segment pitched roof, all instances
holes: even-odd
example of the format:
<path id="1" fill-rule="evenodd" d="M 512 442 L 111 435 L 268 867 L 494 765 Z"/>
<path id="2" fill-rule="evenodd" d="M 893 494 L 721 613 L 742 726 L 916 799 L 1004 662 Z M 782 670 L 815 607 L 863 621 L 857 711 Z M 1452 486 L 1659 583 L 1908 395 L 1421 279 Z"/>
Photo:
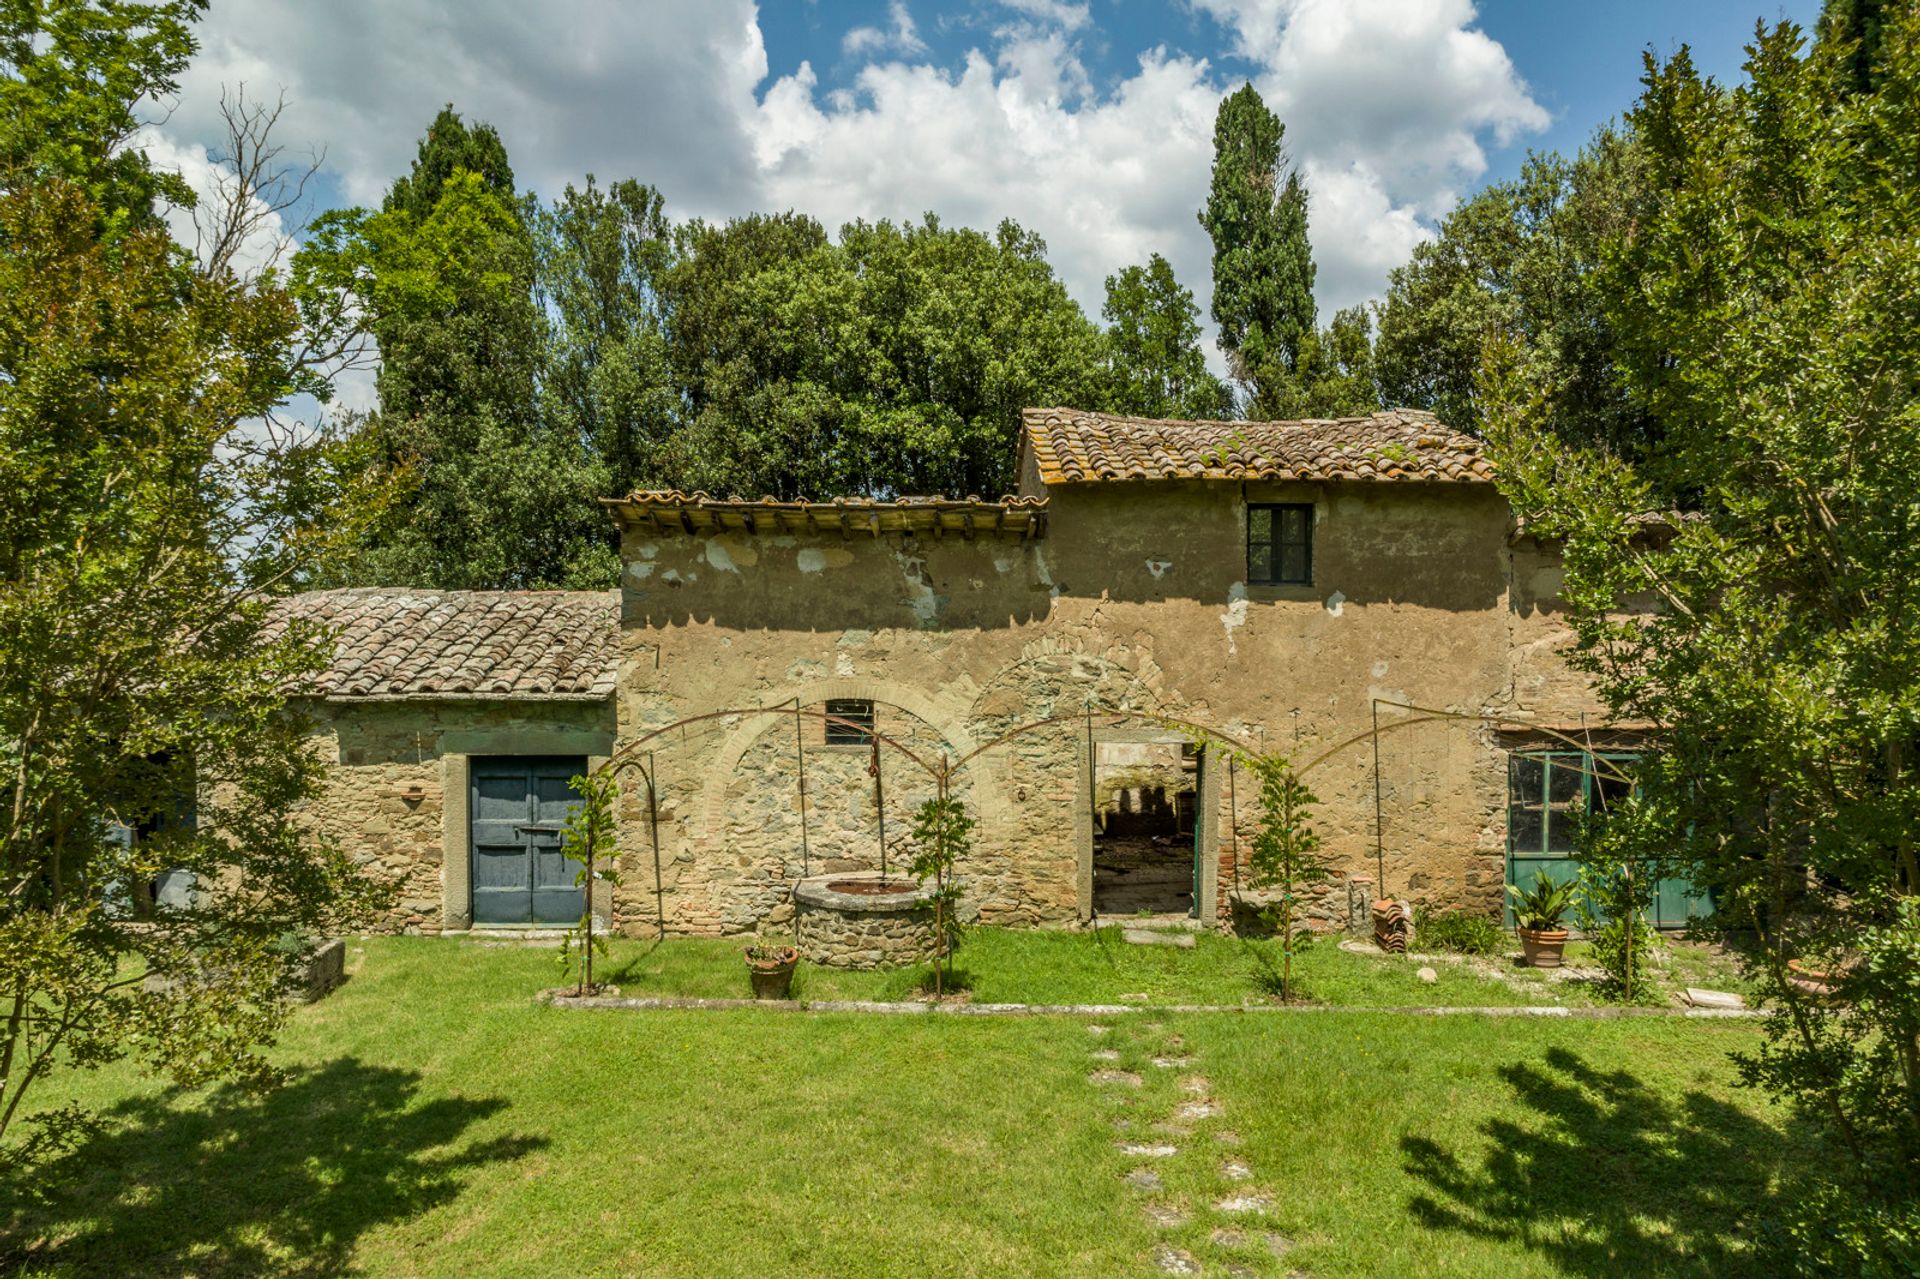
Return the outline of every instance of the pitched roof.
<path id="1" fill-rule="evenodd" d="M 330 664 L 301 691 L 332 700 L 368 698 L 601 700 L 615 689 L 619 592 L 524 591 L 442 591 L 401 588 L 349 588 L 303 593 L 277 602 L 267 625 L 267 638 L 278 637 L 294 618 L 318 624 L 332 634 L 334 647 Z"/>
<path id="2" fill-rule="evenodd" d="M 744 532 L 785 534 L 823 531 L 877 535 L 886 532 L 933 532 L 936 537 L 952 531 L 964 537 L 985 531 L 1033 538 L 1045 534 L 1045 497 L 1007 497 L 991 502 L 980 498 L 906 497 L 883 499 L 841 497 L 819 502 L 763 497 L 756 501 L 735 497 L 716 499 L 703 492 L 685 493 L 675 490 L 639 491 L 626 498 L 602 499 L 602 503 L 624 522 L 661 533 Z"/>
<path id="3" fill-rule="evenodd" d="M 1244 480 L 1490 482 L 1494 473 L 1477 440 L 1444 427 L 1428 412 L 1397 408 L 1361 417 L 1326 420 L 1239 422 L 1155 420 L 1059 408 L 1034 408 L 1023 411 L 1024 447 L 1032 452 L 1041 480 L 1048 485 L 1100 481 L 1189 479 Z"/>

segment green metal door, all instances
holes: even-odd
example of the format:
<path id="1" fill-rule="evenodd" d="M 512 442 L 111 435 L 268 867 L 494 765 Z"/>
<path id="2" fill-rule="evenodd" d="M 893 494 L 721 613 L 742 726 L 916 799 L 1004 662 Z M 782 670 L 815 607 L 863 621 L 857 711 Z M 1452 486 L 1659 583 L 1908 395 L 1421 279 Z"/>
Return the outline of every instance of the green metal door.
<path id="1" fill-rule="evenodd" d="M 1510 754 L 1506 883 L 1528 888 L 1542 872 L 1557 884 L 1577 879 L 1579 867 L 1573 856 L 1578 816 L 1592 806 L 1601 808 L 1628 790 L 1604 765 L 1630 763 L 1636 757 L 1630 754 L 1557 751 Z M 1711 899 L 1684 879 L 1668 878 L 1657 883 L 1651 913 L 1655 928 L 1684 928 L 1690 919 L 1712 914 Z M 1506 923 L 1513 924 L 1511 898 L 1506 903 Z"/>

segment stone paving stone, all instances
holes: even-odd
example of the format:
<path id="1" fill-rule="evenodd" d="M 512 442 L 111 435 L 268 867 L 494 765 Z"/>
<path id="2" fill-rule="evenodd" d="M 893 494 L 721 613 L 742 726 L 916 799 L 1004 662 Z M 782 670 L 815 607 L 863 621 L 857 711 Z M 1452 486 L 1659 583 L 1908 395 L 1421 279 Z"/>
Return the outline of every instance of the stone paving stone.
<path id="1" fill-rule="evenodd" d="M 1256 1272 L 1250 1268 L 1236 1263 L 1227 1263 L 1224 1268 L 1225 1274 L 1234 1279 L 1257 1279 Z"/>
<path id="2" fill-rule="evenodd" d="M 1158 1173 L 1149 1168 L 1138 1168 L 1125 1174 L 1124 1180 L 1129 1186 L 1139 1191 L 1151 1193 L 1163 1190 L 1163 1182 Z"/>
<path id="3" fill-rule="evenodd" d="M 1103 1061 L 1118 1061 L 1122 1055 L 1118 1050 L 1110 1049 L 1097 1049 L 1090 1054 L 1093 1059 Z"/>
<path id="4" fill-rule="evenodd" d="M 1090 1024 L 1086 1027 L 1089 1033 L 1096 1036 L 1102 1036 L 1108 1034 L 1111 1028 L 1109 1026 L 1098 1024 Z"/>
<path id="5" fill-rule="evenodd" d="M 1121 1001 L 1144 1003 L 1148 1001 L 1149 997 L 1145 992 L 1130 992 L 1128 993 L 1122 993 L 1119 997 Z"/>
<path id="6" fill-rule="evenodd" d="M 1263 1239 L 1268 1248 L 1276 1257 L 1283 1256 L 1292 1249 L 1294 1243 L 1286 1236 L 1278 1232 L 1264 1232 Z"/>
<path id="7" fill-rule="evenodd" d="M 1230 1146 L 1238 1146 L 1241 1142 L 1241 1136 L 1234 1130 L 1220 1130 L 1214 1134 L 1214 1140 L 1220 1144 Z"/>
<path id="8" fill-rule="evenodd" d="M 1215 1205 L 1215 1209 L 1222 1213 L 1232 1214 L 1265 1213 L 1271 1205 L 1271 1196 L 1263 1192 L 1243 1192 L 1220 1200 Z"/>
<path id="9" fill-rule="evenodd" d="M 1686 1002 L 1695 1007 L 1718 1009 L 1743 1009 L 1747 1007 L 1745 1000 L 1737 993 L 1716 991 L 1689 987 L 1685 991 Z"/>
<path id="10" fill-rule="evenodd" d="M 1197 1275 L 1203 1273 L 1200 1264 L 1191 1254 L 1164 1243 L 1156 1245 L 1153 1256 L 1155 1266 L 1164 1274 L 1177 1275 Z"/>
<path id="11" fill-rule="evenodd" d="M 1117 1117 L 1112 1122 L 1115 1129 L 1122 1132 L 1128 1131 L 1132 1128 L 1133 1124 L 1131 1119 L 1124 1117 Z"/>
<path id="12" fill-rule="evenodd" d="M 1191 1134 L 1190 1126 L 1168 1121 L 1157 1121 L 1152 1126 L 1152 1130 L 1157 1133 L 1170 1136 L 1187 1136 Z"/>
<path id="13" fill-rule="evenodd" d="M 1173 1206 L 1162 1204 L 1151 1203 L 1144 1206 L 1143 1211 L 1149 1222 L 1160 1229 L 1167 1230 L 1176 1229 L 1184 1225 L 1189 1219 L 1189 1214 Z"/>
<path id="14" fill-rule="evenodd" d="M 1192 1064 L 1194 1059 L 1189 1056 L 1158 1056 L 1151 1059 L 1154 1067 L 1164 1069 L 1182 1069 Z"/>
<path id="15" fill-rule="evenodd" d="M 1103 1069 L 1092 1072 L 1088 1077 L 1089 1082 L 1098 1085 L 1117 1085 L 1129 1087 L 1140 1087 L 1143 1081 L 1140 1075 L 1129 1071 L 1110 1069 Z"/>
<path id="16" fill-rule="evenodd" d="M 1242 1181 L 1250 1179 L 1252 1175 L 1251 1170 L 1246 1164 L 1237 1160 L 1228 1160 L 1222 1166 L 1221 1173 L 1227 1180 Z"/>
<path id="17" fill-rule="evenodd" d="M 1194 949 L 1195 943 L 1193 935 L 1183 931 L 1177 932 L 1143 929 L 1122 929 L 1122 937 L 1126 943 L 1138 945 L 1155 945 L 1186 949 Z"/>
<path id="18" fill-rule="evenodd" d="M 1203 1096 L 1210 1092 L 1210 1083 L 1205 1076 L 1195 1075 L 1182 1080 L 1180 1085 L 1183 1091 L 1191 1095 Z"/>
<path id="19" fill-rule="evenodd" d="M 1116 1147 L 1122 1154 L 1134 1157 L 1161 1158 L 1171 1157 L 1178 1153 L 1178 1148 L 1172 1144 L 1158 1143 L 1126 1142 L 1116 1142 Z"/>
<path id="20" fill-rule="evenodd" d="M 1181 1035 L 1174 1034 L 1167 1037 L 1166 1041 L 1169 1048 L 1176 1049 L 1184 1047 L 1185 1041 Z"/>
<path id="21" fill-rule="evenodd" d="M 1197 1100 L 1182 1104 L 1176 1111 L 1176 1118 L 1188 1121 L 1199 1121 L 1217 1117 L 1223 1112 L 1218 1104 L 1210 1100 Z"/>
<path id="22" fill-rule="evenodd" d="M 1226 1248 L 1237 1248 L 1245 1242 L 1246 1236 L 1239 1230 L 1228 1228 L 1215 1228 L 1210 1235 L 1211 1242 L 1218 1246 Z"/>

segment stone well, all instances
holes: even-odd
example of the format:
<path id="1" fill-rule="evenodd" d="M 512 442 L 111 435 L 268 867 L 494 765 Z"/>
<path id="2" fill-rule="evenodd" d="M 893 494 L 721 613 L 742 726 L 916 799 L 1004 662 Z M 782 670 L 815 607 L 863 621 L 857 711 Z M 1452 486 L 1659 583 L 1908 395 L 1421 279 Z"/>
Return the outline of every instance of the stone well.
<path id="1" fill-rule="evenodd" d="M 793 891 L 798 948 L 803 958 L 823 966 L 856 969 L 908 966 L 928 961 L 934 953 L 933 915 L 928 903 L 932 891 L 896 874 L 883 884 L 876 872 L 816 876 L 798 881 Z"/>

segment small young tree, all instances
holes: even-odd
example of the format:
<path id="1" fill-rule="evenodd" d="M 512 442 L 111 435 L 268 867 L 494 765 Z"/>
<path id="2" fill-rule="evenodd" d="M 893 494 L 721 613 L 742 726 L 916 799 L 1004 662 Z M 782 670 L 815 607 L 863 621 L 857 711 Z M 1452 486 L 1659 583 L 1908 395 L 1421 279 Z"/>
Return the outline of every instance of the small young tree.
<path id="1" fill-rule="evenodd" d="M 1309 812 L 1318 799 L 1297 777 L 1288 758 L 1278 754 L 1242 754 L 1238 759 L 1257 777 L 1259 814 L 1249 861 L 1252 885 L 1256 888 L 1279 888 L 1279 899 L 1266 909 L 1282 948 L 1281 996 L 1284 1003 L 1291 998 L 1291 963 L 1294 955 L 1311 941 L 1311 933 L 1296 928 L 1298 887 L 1326 879 L 1331 870 L 1319 851 L 1320 839 L 1309 823 Z"/>
<path id="2" fill-rule="evenodd" d="M 941 794 L 924 802 L 916 812 L 912 835 L 915 850 L 909 871 L 923 884 L 932 879 L 931 903 L 934 910 L 935 953 L 934 958 L 935 996 L 942 996 L 952 950 L 959 940 L 961 929 L 957 913 L 958 887 L 952 872 L 958 860 L 970 847 L 970 832 L 974 825 L 962 802 L 947 795 L 943 789 Z"/>
<path id="3" fill-rule="evenodd" d="M 618 780 L 611 767 L 570 778 L 570 785 L 582 798 L 564 825 L 561 850 L 564 857 L 580 865 L 574 881 L 584 891 L 581 919 L 563 938 L 559 960 L 563 977 L 572 972 L 576 954 L 581 965 L 577 993 L 584 996 L 594 990 L 593 964 L 595 955 L 608 954 L 608 938 L 594 927 L 594 898 L 596 881 L 616 887 L 619 882 L 614 841 L 616 828 L 614 811 L 618 793 Z"/>

